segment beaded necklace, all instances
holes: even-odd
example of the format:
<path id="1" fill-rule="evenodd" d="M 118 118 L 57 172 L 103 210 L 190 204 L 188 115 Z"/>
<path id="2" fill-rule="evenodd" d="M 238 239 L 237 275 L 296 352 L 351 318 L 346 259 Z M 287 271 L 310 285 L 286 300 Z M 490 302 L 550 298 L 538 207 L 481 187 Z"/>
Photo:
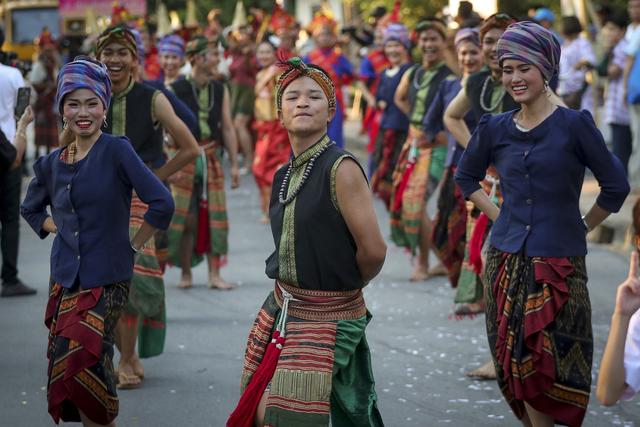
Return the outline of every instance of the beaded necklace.
<path id="1" fill-rule="evenodd" d="M 506 92 L 504 90 L 494 105 L 487 107 L 484 100 L 489 81 L 493 78 L 489 75 L 484 81 L 480 97 L 480 105 L 483 110 L 487 112 L 492 112 L 499 106 L 502 101 L 504 97 Z"/>
<path id="2" fill-rule="evenodd" d="M 290 195 L 285 198 L 286 191 L 294 165 L 294 158 L 290 159 L 289 164 L 279 191 L 279 202 L 285 206 L 292 202 L 304 186 L 312 170 L 315 162 L 330 146 L 334 145 L 334 143 L 330 142 L 318 150 L 308 161 L 303 172 L 302 178 L 298 186 L 294 188 Z"/>
<path id="3" fill-rule="evenodd" d="M 205 111 L 208 113 L 210 113 L 214 106 L 215 102 L 215 98 L 214 91 L 209 91 L 209 87 L 210 83 L 204 86 L 201 90 L 207 90 L 210 95 L 208 104 L 206 108 L 203 108 L 200 101 L 200 97 L 196 89 L 196 85 L 194 81 L 190 81 L 191 85 L 192 92 L 195 99 L 197 100 L 198 108 L 201 111 Z"/>

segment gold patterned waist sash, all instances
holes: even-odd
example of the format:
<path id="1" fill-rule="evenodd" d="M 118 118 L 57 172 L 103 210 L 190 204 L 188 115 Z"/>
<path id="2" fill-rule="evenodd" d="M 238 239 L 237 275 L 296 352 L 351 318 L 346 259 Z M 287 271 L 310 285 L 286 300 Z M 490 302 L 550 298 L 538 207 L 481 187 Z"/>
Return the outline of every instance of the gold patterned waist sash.
<path id="1" fill-rule="evenodd" d="M 363 295 L 362 289 L 346 291 L 327 291 L 303 289 L 276 281 L 274 292 L 276 302 L 284 311 L 286 308 L 286 314 L 304 320 L 321 321 L 354 320 L 366 315 L 366 307 Z"/>

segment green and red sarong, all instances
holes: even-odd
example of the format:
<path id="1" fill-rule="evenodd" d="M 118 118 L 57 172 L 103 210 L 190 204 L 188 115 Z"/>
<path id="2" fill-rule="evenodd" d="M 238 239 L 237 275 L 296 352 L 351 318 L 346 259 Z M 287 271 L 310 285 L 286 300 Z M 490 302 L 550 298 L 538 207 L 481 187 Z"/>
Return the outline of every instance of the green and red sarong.
<path id="1" fill-rule="evenodd" d="M 206 208 L 208 212 L 209 255 L 218 259 L 218 265 L 224 265 L 228 251 L 228 232 L 229 228 L 224 187 L 224 173 L 222 169 L 218 145 L 210 142 L 202 142 L 206 161 L 206 165 L 202 164 L 203 155 L 186 166 L 177 174 L 171 185 L 171 189 L 175 204 L 175 212 L 168 231 L 169 253 L 168 259 L 170 264 L 180 267 L 180 248 L 186 222 L 189 215 L 198 216 L 198 210 L 202 197 L 200 193 L 204 184 L 206 193 Z M 195 245 L 198 240 L 197 235 L 194 241 L 194 253 L 192 259 L 192 266 L 196 265 L 203 260 L 202 255 L 195 252 Z M 202 182 L 205 175 L 200 168 L 206 167 L 206 183 Z"/>
<path id="2" fill-rule="evenodd" d="M 306 290 L 276 282 L 276 288 L 266 299 L 251 329 L 247 344 L 241 382 L 242 392 L 250 388 L 253 377 L 260 368 L 272 338 L 283 332 L 276 327 L 285 313 L 284 344 L 277 359 L 275 371 L 269 382 L 264 424 L 271 427 L 287 427 L 301 425 L 312 427 L 328 427 L 330 422 L 333 426 L 375 427 L 384 425 L 378 410 L 370 357 L 370 353 L 365 334 L 365 328 L 371 317 L 366 308 L 361 290 L 341 292 Z M 294 296 L 284 311 L 283 290 Z M 227 426 L 235 427 L 236 424 L 227 422 Z M 261 391 L 255 398 L 259 399 L 263 396 Z"/>
<path id="3" fill-rule="evenodd" d="M 505 253 L 492 247 L 488 251 L 486 263 L 485 309 L 488 338 L 500 388 L 515 415 L 521 419 L 526 413 L 525 402 L 535 409 L 552 417 L 555 423 L 576 427 L 582 425 L 590 395 L 593 342 L 591 322 L 591 308 L 587 285 L 586 269 L 584 256 L 563 258 L 529 257 L 522 252 L 514 254 Z"/>
<path id="4" fill-rule="evenodd" d="M 387 209 L 390 209 L 390 204 L 393 185 L 393 173 L 402 149 L 404 142 L 407 138 L 407 131 L 391 129 L 384 129 L 379 132 L 376 142 L 376 146 L 372 155 L 375 168 L 372 174 L 371 181 L 371 186 L 373 193 L 383 200 Z"/>
<path id="5" fill-rule="evenodd" d="M 134 266 L 134 273 L 131 283 L 128 303 L 124 310 L 122 317 L 130 327 L 138 327 L 138 354 L 140 358 L 147 358 L 159 355 L 163 352 L 166 333 L 166 317 L 165 294 L 162 268 L 156 252 L 156 244 L 154 235 L 139 253 Z M 134 194 L 131 205 L 131 211 L 129 228 L 132 239 L 144 223 L 144 214 L 148 211 L 148 206 Z"/>

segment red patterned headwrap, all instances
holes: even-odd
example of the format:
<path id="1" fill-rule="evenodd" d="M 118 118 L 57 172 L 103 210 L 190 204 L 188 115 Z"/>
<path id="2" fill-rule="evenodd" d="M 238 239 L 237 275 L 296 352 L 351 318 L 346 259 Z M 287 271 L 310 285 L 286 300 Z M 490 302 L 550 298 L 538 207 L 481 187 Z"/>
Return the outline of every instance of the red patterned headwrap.
<path id="1" fill-rule="evenodd" d="M 277 80 L 276 89 L 276 104 L 278 112 L 281 112 L 282 100 L 282 96 L 287 86 L 300 77 L 308 77 L 314 80 L 321 88 L 327 98 L 330 109 L 336 109 L 336 89 L 330 77 L 325 70 L 313 64 L 307 64 L 298 57 L 294 57 L 287 59 L 281 57 L 278 66 L 285 70 Z"/>

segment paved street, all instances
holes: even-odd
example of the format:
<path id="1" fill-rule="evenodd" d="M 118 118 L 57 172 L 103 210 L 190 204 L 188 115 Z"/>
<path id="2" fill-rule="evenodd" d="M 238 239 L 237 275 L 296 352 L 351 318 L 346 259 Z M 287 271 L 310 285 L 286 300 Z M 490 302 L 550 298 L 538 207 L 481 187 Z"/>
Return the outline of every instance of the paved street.
<path id="1" fill-rule="evenodd" d="M 264 275 L 264 260 L 273 248 L 269 227 L 259 224 L 258 196 L 252 177 L 244 177 L 242 188 L 228 193 L 231 229 L 229 263 L 223 275 L 239 285 L 231 293 L 206 289 L 206 269 L 200 265 L 195 271 L 196 288 L 188 291 L 177 290 L 178 269 L 170 269 L 166 275 L 168 322 L 166 350 L 162 356 L 145 361 L 146 377 L 140 390 L 120 392 L 121 410 L 119 426 L 222 426 L 237 400 L 244 345 L 250 324 L 272 284 Z M 453 292 L 443 278 L 417 284 L 407 283 L 410 266 L 409 255 L 391 245 L 382 274 L 366 290 L 367 305 L 374 316 L 368 330 L 381 411 L 387 426 L 511 426 L 516 424 L 494 382 L 469 381 L 462 373 L 489 359 L 483 317 L 459 321 L 450 318 Z M 38 288 L 38 296 L 0 300 L 0 426 L 45 426 L 53 424 L 47 413 L 45 389 L 46 373 L 46 330 L 42 323 L 46 297 L 51 239 L 40 241 L 23 222 L 20 257 L 21 277 L 25 282 Z M 591 246 L 588 261 L 595 339 L 595 367 L 599 364 L 612 308 L 616 286 L 626 275 L 627 259 L 602 247 Z M 602 407 L 593 399 L 584 425 L 593 427 L 611 425 L 640 426 L 640 398 L 612 409 Z M 382 205 L 378 204 L 379 219 L 384 232 L 388 233 L 388 217 Z"/>

